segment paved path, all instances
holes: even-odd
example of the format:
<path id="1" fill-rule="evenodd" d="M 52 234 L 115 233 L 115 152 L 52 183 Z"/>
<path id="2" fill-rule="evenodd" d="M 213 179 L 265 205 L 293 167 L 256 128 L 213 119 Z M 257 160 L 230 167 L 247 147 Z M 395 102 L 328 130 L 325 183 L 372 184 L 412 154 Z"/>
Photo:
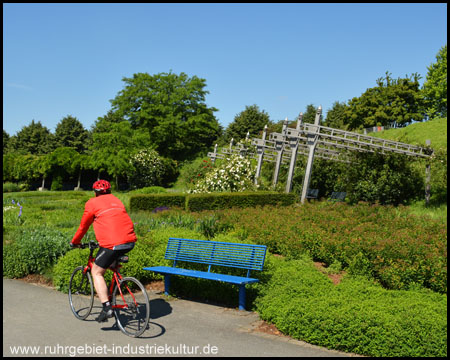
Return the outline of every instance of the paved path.
<path id="1" fill-rule="evenodd" d="M 99 324 L 94 319 L 101 307 L 97 298 L 94 304 L 93 312 L 86 321 L 77 320 L 70 310 L 67 295 L 47 287 L 23 282 L 19 280 L 3 279 L 3 356 L 27 356 L 23 352 L 28 351 L 28 356 L 147 356 L 208 356 L 309 357 L 339 357 L 352 355 L 329 350 L 315 346 L 283 336 L 269 335 L 256 330 L 260 322 L 257 314 L 218 306 L 177 299 L 166 300 L 156 292 L 149 292 L 151 308 L 150 328 L 139 338 L 132 338 L 124 335 L 114 324 L 114 320 L 110 319 L 108 323 Z"/>

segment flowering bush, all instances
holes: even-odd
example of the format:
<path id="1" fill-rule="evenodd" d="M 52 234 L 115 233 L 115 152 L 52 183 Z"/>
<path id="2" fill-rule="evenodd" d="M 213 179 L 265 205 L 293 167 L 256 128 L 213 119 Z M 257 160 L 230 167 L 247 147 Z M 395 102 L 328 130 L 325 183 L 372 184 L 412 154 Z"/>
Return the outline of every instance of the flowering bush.
<path id="1" fill-rule="evenodd" d="M 226 161 L 216 168 L 205 174 L 204 178 L 199 181 L 193 189 L 188 192 L 192 193 L 228 192 L 252 190 L 254 187 L 255 168 L 251 164 L 250 160 L 238 155 L 232 155 L 231 157 L 226 159 Z"/>
<path id="2" fill-rule="evenodd" d="M 138 153 L 131 157 L 130 162 L 133 165 L 134 169 L 129 176 L 129 181 L 132 189 L 142 188 L 149 186 L 161 185 L 167 170 L 164 159 L 159 155 L 157 151 L 144 149 L 138 152 Z"/>
<path id="3" fill-rule="evenodd" d="M 213 169 L 214 165 L 209 158 L 205 157 L 201 157 L 189 162 L 185 162 L 181 165 L 180 172 L 179 176 L 175 185 L 176 188 L 191 190 L 195 188 L 196 184 L 200 181 L 204 179 L 205 175 Z"/>

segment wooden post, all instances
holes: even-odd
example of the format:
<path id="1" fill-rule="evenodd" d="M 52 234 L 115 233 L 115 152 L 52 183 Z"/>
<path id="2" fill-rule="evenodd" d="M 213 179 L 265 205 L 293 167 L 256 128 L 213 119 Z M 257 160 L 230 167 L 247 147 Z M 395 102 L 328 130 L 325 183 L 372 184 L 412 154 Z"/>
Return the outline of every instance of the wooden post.
<path id="1" fill-rule="evenodd" d="M 277 151 L 277 155 L 275 168 L 273 180 L 273 187 L 277 186 L 279 174 L 282 158 L 284 147 L 283 143 L 284 143 L 286 129 L 288 121 L 287 117 L 283 123 L 282 132 L 283 136 L 283 140 L 277 141 L 275 142 L 275 146 Z"/>
<path id="2" fill-rule="evenodd" d="M 431 186 L 430 182 L 431 178 L 431 168 L 430 159 L 427 159 L 426 169 L 425 188 L 425 205 L 427 206 L 429 205 L 430 197 L 430 190 Z M 426 141 L 426 145 L 429 146 L 431 145 L 431 140 L 427 139 Z"/>
<path id="3" fill-rule="evenodd" d="M 307 192 L 309 185 L 312 171 L 312 167 L 314 158 L 314 154 L 317 143 L 317 137 L 316 133 L 318 132 L 318 127 L 316 127 L 314 133 L 307 133 L 308 141 L 308 145 L 309 151 L 308 158 L 303 184 L 301 199 L 301 204 L 303 204 L 306 198 Z M 322 109 L 319 105 L 316 115 L 314 125 L 318 126 L 319 125 Z"/>
<path id="4" fill-rule="evenodd" d="M 215 164 L 215 161 L 217 157 L 217 152 L 218 144 L 215 144 L 214 151 L 212 158 L 212 160 L 211 158 L 213 164 Z"/>
<path id="5" fill-rule="evenodd" d="M 258 179 L 261 173 L 263 159 L 264 153 L 265 141 L 267 133 L 267 125 L 265 125 L 262 136 L 262 146 L 257 146 L 258 161 L 256 171 L 254 183 L 255 183 L 256 186 L 258 183 Z"/>
<path id="6" fill-rule="evenodd" d="M 292 189 L 292 182 L 294 174 L 295 166 L 297 158 L 298 144 L 299 146 L 298 131 L 299 131 L 303 116 L 303 113 L 300 113 L 297 123 L 295 136 L 291 137 L 290 137 L 289 141 L 292 153 L 291 154 L 290 167 L 289 165 L 288 178 L 286 184 L 285 192 L 290 193 Z"/>

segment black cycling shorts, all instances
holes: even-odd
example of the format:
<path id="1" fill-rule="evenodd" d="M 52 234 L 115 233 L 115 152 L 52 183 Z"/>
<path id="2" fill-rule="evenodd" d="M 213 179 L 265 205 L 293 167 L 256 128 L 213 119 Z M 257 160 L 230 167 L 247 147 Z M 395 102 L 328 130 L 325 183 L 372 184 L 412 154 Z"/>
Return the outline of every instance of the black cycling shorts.
<path id="1" fill-rule="evenodd" d="M 95 264 L 101 268 L 106 269 L 118 258 L 122 256 L 128 252 L 133 249 L 135 242 L 131 243 L 128 243 L 115 246 L 113 250 L 101 247 L 99 249 L 96 256 L 95 260 Z"/>

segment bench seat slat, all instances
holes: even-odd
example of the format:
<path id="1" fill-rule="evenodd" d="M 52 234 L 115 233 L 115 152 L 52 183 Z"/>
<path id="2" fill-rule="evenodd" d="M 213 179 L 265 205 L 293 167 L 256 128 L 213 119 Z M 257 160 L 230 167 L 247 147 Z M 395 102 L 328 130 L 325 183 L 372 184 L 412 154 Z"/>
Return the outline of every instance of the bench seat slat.
<path id="1" fill-rule="evenodd" d="M 210 280 L 222 281 L 239 285 L 251 283 L 260 281 L 258 279 L 221 274 L 210 272 L 199 271 L 180 268 L 169 267 L 161 266 L 155 267 L 145 267 L 144 270 L 147 270 L 162 274 L 174 275 L 178 275 L 191 277 L 202 278 Z"/>

